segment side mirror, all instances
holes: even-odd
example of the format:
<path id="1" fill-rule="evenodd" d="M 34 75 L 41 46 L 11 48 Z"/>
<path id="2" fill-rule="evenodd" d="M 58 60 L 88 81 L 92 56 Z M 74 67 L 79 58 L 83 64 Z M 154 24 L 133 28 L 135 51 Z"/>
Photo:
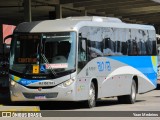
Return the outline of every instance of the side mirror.
<path id="1" fill-rule="evenodd" d="M 7 39 L 11 38 L 12 40 L 13 36 L 14 35 L 9 35 L 4 38 L 3 49 L 3 54 L 4 54 L 9 50 L 5 42 Z"/>

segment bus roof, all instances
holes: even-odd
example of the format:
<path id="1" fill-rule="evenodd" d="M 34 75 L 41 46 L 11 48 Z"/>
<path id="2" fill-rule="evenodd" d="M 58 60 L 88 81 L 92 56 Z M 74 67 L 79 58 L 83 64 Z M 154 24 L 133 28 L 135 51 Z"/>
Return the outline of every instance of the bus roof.
<path id="1" fill-rule="evenodd" d="M 61 19 L 51 20 L 38 21 L 30 22 L 26 22 L 19 24 L 16 28 L 14 32 L 29 32 L 33 33 L 44 32 L 52 32 L 69 31 L 76 31 L 80 29 L 81 27 L 86 26 L 108 27 L 125 28 L 142 29 L 151 30 L 155 30 L 153 26 L 148 25 L 130 24 L 122 22 L 120 19 L 111 17 L 100 17 L 96 16 L 88 17 L 90 16 L 86 16 L 82 17 L 70 17 Z"/>

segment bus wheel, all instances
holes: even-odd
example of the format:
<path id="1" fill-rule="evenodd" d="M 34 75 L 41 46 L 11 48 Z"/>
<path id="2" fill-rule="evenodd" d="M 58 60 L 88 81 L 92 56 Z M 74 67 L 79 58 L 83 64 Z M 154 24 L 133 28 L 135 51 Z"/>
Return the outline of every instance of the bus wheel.
<path id="1" fill-rule="evenodd" d="M 133 79 L 131 87 L 131 93 L 129 95 L 119 96 L 118 95 L 118 99 L 119 103 L 126 104 L 131 104 L 135 103 L 136 99 L 136 87 L 137 87 L 135 82 Z"/>
<path id="2" fill-rule="evenodd" d="M 96 106 L 96 101 L 95 88 L 93 81 L 90 86 L 89 93 L 89 99 L 86 101 L 87 107 L 91 108 Z"/>

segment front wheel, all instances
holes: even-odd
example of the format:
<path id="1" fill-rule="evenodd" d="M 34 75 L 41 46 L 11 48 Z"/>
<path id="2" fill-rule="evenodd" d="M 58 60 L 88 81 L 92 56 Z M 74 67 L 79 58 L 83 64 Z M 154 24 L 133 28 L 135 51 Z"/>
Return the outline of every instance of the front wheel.
<path id="1" fill-rule="evenodd" d="M 96 99 L 95 90 L 95 86 L 93 82 L 92 82 L 90 86 L 89 93 L 89 98 L 86 102 L 87 107 L 91 108 L 96 106 Z"/>
<path id="2" fill-rule="evenodd" d="M 119 96 L 118 95 L 118 99 L 119 103 L 130 104 L 131 104 L 135 103 L 136 99 L 136 89 L 137 87 L 135 82 L 133 79 L 131 87 L 131 93 L 129 95 Z"/>

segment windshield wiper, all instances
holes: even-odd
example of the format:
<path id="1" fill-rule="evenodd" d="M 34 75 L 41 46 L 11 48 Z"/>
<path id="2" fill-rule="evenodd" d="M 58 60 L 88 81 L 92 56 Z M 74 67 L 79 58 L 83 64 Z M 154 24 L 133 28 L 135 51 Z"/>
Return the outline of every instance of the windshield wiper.
<path id="1" fill-rule="evenodd" d="M 48 64 L 50 71 L 51 69 L 52 74 L 56 76 L 57 75 L 53 68 L 52 68 L 44 54 L 41 54 L 42 57 L 46 64 L 47 63 Z"/>

